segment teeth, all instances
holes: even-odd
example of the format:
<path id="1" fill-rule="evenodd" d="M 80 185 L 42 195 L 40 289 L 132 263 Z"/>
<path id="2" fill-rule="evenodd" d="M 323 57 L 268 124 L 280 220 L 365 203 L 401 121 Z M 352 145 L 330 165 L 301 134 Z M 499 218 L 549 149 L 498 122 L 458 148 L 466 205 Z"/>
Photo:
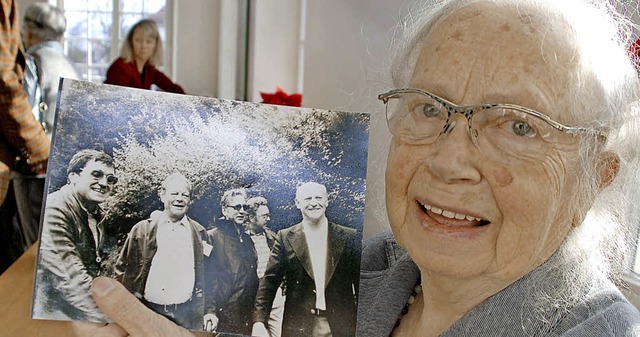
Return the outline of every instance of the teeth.
<path id="1" fill-rule="evenodd" d="M 451 218 L 455 218 L 456 214 L 456 213 L 448 211 L 443 211 L 442 214 L 444 217 Z"/>
<path id="2" fill-rule="evenodd" d="M 482 221 L 483 219 L 470 216 L 471 215 L 459 214 L 451 211 L 445 210 L 440 209 L 434 206 L 426 205 L 427 204 L 422 204 L 425 209 L 435 214 L 441 215 L 447 218 L 462 220 L 465 219 L 469 221 L 473 221 L 474 220 L 478 221 Z"/>

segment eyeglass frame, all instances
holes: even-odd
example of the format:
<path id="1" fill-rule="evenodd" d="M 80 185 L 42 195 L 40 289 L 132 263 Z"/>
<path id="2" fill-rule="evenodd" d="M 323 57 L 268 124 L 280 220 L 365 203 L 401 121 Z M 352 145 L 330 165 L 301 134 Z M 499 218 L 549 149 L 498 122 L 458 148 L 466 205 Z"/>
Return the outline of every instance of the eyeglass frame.
<path id="1" fill-rule="evenodd" d="M 110 174 L 108 174 L 101 170 L 92 170 L 89 174 L 94 180 L 99 181 L 103 178 L 104 178 L 106 177 L 106 181 L 108 185 L 116 185 L 119 179 L 116 175 Z"/>
<path id="2" fill-rule="evenodd" d="M 232 208 L 238 212 L 243 211 L 248 211 L 250 206 L 246 204 L 238 204 L 236 205 L 227 205 L 226 207 Z"/>
<path id="3" fill-rule="evenodd" d="M 465 117 L 467 121 L 467 129 L 470 137 L 475 145 L 478 146 L 477 139 L 477 130 L 473 129 L 471 121 L 476 112 L 493 108 L 501 108 L 515 110 L 538 118 L 545 122 L 555 129 L 564 133 L 568 133 L 574 136 L 579 133 L 589 133 L 593 134 L 602 140 L 606 140 L 607 136 L 603 131 L 590 127 L 574 127 L 565 125 L 553 120 L 548 116 L 535 110 L 514 104 L 502 103 L 492 103 L 476 105 L 462 106 L 458 105 L 436 95 L 421 89 L 415 88 L 402 88 L 398 89 L 394 89 L 378 95 L 378 100 L 381 100 L 385 106 L 385 112 L 388 129 L 393 132 L 391 129 L 389 113 L 387 104 L 390 99 L 399 98 L 401 94 L 419 94 L 427 96 L 441 104 L 446 108 L 448 114 L 442 131 L 437 134 L 436 138 L 450 130 L 451 126 L 451 118 L 455 113 L 459 113 Z"/>

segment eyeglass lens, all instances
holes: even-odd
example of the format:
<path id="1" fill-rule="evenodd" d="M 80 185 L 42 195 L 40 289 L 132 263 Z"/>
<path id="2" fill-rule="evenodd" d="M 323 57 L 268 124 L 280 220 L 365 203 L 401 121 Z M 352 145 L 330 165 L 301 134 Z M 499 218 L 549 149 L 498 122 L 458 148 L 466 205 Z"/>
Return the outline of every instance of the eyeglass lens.
<path id="1" fill-rule="evenodd" d="M 98 170 L 92 170 L 90 174 L 94 179 L 98 180 L 102 179 L 105 175 L 104 171 Z M 116 184 L 118 181 L 118 177 L 114 175 L 110 174 L 109 174 L 107 175 L 106 176 L 107 184 L 112 185 Z"/>
<path id="2" fill-rule="evenodd" d="M 230 207 L 236 210 L 236 211 L 240 211 L 242 208 L 242 210 L 246 210 L 248 206 L 243 204 L 239 204 L 235 205 L 231 205 L 227 206 Z"/>

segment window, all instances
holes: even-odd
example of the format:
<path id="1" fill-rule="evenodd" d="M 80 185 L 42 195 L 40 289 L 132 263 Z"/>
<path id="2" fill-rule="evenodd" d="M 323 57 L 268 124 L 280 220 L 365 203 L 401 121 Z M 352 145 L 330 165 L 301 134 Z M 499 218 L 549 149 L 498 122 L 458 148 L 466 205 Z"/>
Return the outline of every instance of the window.
<path id="1" fill-rule="evenodd" d="M 106 71 L 109 66 L 120 54 L 120 48 L 131 26 L 144 17 L 152 19 L 157 23 L 163 43 L 164 67 L 160 66 L 165 72 L 170 72 L 168 59 L 171 54 L 171 48 L 167 42 L 171 40 L 171 29 L 170 10 L 171 0 L 49 0 L 49 2 L 63 10 L 68 21 L 63 43 L 65 52 L 75 64 L 83 79 L 94 82 L 104 82 Z"/>

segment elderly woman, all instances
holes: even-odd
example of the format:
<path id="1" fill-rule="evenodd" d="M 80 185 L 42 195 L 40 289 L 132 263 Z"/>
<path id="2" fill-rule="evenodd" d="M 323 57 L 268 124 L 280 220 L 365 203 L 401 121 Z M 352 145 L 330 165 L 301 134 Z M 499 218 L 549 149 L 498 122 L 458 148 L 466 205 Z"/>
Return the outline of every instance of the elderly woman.
<path id="1" fill-rule="evenodd" d="M 387 105 L 388 124 L 393 135 L 387 163 L 386 192 L 388 216 L 392 232 L 378 235 L 365 242 L 359 302 L 358 336 L 640 336 L 640 315 L 614 285 L 629 260 L 630 236 L 635 234 L 638 171 L 637 78 L 625 47 L 628 35 L 604 0 L 600 7 L 577 0 L 450 0 L 423 13 L 396 59 L 393 78 L 397 88 L 379 96 Z M 119 284 L 107 279 L 97 279 L 93 289 L 96 300 L 119 324 L 97 329 L 124 329 L 133 336 L 187 333 L 183 330 L 145 321 L 158 318 L 137 307 L 128 311 L 139 319 L 131 320 L 117 303 L 133 303 Z"/>
<path id="2" fill-rule="evenodd" d="M 22 31 L 24 43 L 28 56 L 26 60 L 27 65 L 24 86 L 35 114 L 43 126 L 47 135 L 51 138 L 54 122 L 58 89 L 60 78 L 81 79 L 71 59 L 66 56 L 61 42 L 66 28 L 66 19 L 62 10 L 45 2 L 36 2 L 26 8 L 24 16 Z"/>
<path id="3" fill-rule="evenodd" d="M 376 237 L 364 247 L 358 326 L 363 336 L 617 336 L 640 335 L 640 315 L 610 281 L 628 261 L 629 251 L 621 247 L 636 217 L 631 214 L 630 194 L 637 182 L 637 110 L 638 81 L 620 34 L 624 32 L 606 12 L 606 2 L 598 9 L 582 1 L 476 0 L 447 2 L 422 17 L 404 50 L 397 58 L 393 76 L 397 88 L 378 97 L 387 103 L 387 117 L 393 137 L 388 159 L 386 177 L 387 212 L 393 233 Z"/>

